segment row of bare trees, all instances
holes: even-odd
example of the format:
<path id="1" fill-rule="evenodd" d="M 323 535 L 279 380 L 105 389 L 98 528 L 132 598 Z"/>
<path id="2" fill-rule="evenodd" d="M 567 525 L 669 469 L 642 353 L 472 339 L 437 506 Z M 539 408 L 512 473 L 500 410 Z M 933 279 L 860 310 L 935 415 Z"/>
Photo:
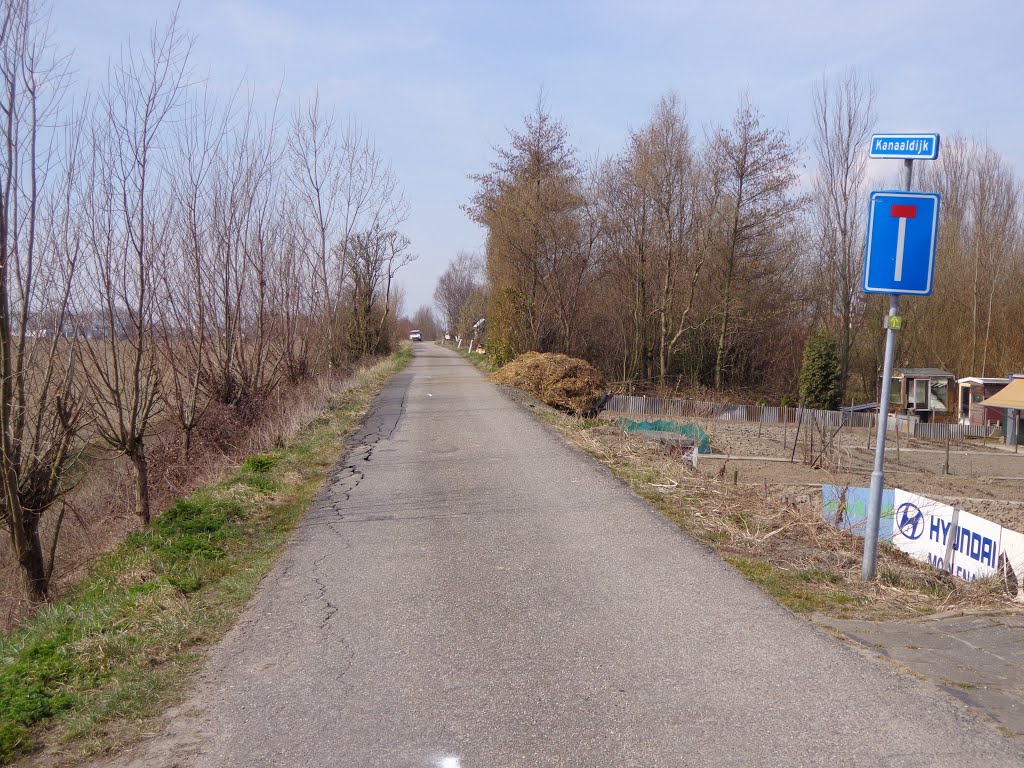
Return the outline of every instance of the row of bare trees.
<path id="1" fill-rule="evenodd" d="M 486 230 L 485 265 L 489 348 L 502 360 L 528 350 L 561 351 L 589 358 L 615 380 L 632 384 L 741 390 L 761 398 L 795 397 L 806 338 L 823 329 L 833 335 L 840 357 L 844 400 L 874 398 L 881 352 L 883 301 L 865 298 L 861 288 L 868 190 L 892 184 L 890 179 L 869 177 L 867 149 L 875 121 L 875 90 L 854 72 L 816 82 L 812 94 L 812 136 L 805 144 L 793 140 L 786 131 L 770 125 L 745 95 L 728 125 L 712 126 L 695 136 L 677 95 L 663 96 L 644 125 L 630 133 L 620 154 L 585 164 L 564 127 L 540 101 L 485 172 L 471 177 L 477 188 L 465 211 Z M 1001 375 L 1024 368 L 1024 339 L 1013 317 L 1024 292 L 1024 215 L 1021 177 L 992 149 L 955 136 L 945 141 L 940 159 L 920 172 L 916 187 L 943 193 L 941 241 L 934 297 L 907 302 L 907 326 L 900 339 L 899 365 L 943 366 L 961 375 Z M 460 255 L 439 282 L 435 299 L 452 328 L 461 320 L 447 309 L 467 260 Z"/>
<path id="2" fill-rule="evenodd" d="M 101 88 L 86 98 L 72 98 L 71 61 L 51 44 L 47 7 L 35 0 L 4 0 L 0 22 L 0 143 L 0 446 L 3 497 L 2 522 L 32 601 L 47 596 L 64 497 L 87 466 L 82 452 L 98 448 L 128 457 L 132 465 L 138 518 L 150 521 L 147 443 L 157 429 L 178 428 L 185 454 L 209 404 L 252 409 L 277 388 L 335 369 L 351 360 L 388 351 L 394 340 L 395 274 L 414 257 L 401 228 L 408 209 L 397 178 L 371 138 L 355 121 L 338 121 L 313 97 L 286 115 L 278 101 L 269 113 L 258 110 L 252 95 L 241 91 L 218 99 L 189 65 L 193 40 L 173 17 L 155 29 L 142 47 L 125 46 Z M 42 520 L 50 512 L 58 517 L 48 542 L 41 541 Z"/>

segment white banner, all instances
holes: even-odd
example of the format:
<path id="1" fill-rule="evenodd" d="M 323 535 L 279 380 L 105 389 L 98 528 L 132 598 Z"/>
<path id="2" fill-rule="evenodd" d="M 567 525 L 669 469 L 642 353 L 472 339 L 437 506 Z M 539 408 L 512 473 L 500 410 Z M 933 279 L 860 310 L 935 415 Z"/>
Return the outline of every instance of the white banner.
<path id="1" fill-rule="evenodd" d="M 1024 602 L 1024 534 L 1003 527 L 1001 538 L 1001 545 L 1002 555 L 1000 565 L 1000 575 L 1004 577 L 1009 591 L 1012 595 L 1016 591 L 1014 600 L 1018 602 Z"/>
<path id="2" fill-rule="evenodd" d="M 1002 530 L 1001 526 L 974 515 L 918 495 L 897 489 L 895 493 L 893 545 L 914 557 L 966 580 L 973 581 L 977 578 L 996 575 L 998 568 Z"/>
<path id="3" fill-rule="evenodd" d="M 1001 540 L 1004 529 L 999 525 L 970 513 L 960 510 L 957 525 L 957 531 L 952 558 L 953 574 L 966 580 L 973 581 L 979 578 L 992 576 L 998 574 L 998 569 Z"/>

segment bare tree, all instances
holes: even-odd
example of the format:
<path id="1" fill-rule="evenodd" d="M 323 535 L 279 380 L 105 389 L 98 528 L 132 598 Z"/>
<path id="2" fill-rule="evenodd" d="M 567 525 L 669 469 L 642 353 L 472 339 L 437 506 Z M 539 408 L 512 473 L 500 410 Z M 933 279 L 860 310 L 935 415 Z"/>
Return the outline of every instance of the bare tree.
<path id="1" fill-rule="evenodd" d="M 161 294 L 157 306 L 160 324 L 157 337 L 163 375 L 162 398 L 173 414 L 182 432 L 184 455 L 189 457 L 193 433 L 211 400 L 209 389 L 203 386 L 204 365 L 212 332 L 209 276 L 207 272 L 211 249 L 209 211 L 211 206 L 210 177 L 215 170 L 218 153 L 222 152 L 231 113 L 231 104 L 221 112 L 207 95 L 201 100 L 185 102 L 181 119 L 176 125 L 174 153 L 179 160 L 172 169 L 173 210 L 174 224 L 172 251 L 179 257 L 167 259 L 159 273 Z"/>
<path id="2" fill-rule="evenodd" d="M 315 284 L 313 266 L 304 247 L 305 240 L 300 234 L 299 214 L 294 203 L 285 203 L 280 213 L 280 226 L 283 233 L 277 279 L 279 323 L 278 327 L 284 375 L 290 383 L 295 384 L 316 372 L 326 353 L 323 336 L 337 326 L 328 320 L 323 314 L 324 306 L 318 299 L 315 288 L 311 291 L 310 286 Z"/>
<path id="3" fill-rule="evenodd" d="M 388 352 L 393 335 L 388 328 L 388 322 L 393 316 L 393 294 L 395 277 L 400 270 L 415 259 L 416 255 L 410 252 L 408 237 L 395 230 L 383 230 L 375 227 L 365 232 L 356 233 L 349 241 L 349 254 L 347 258 L 350 265 L 346 284 L 351 300 L 351 317 L 347 341 L 351 355 L 356 359 Z"/>
<path id="4" fill-rule="evenodd" d="M 416 310 L 412 317 L 411 323 L 413 328 L 420 330 L 424 339 L 429 340 L 436 340 L 438 333 L 437 323 L 431 306 L 423 305 Z"/>
<path id="5" fill-rule="evenodd" d="M 1007 161 L 986 144 L 955 135 L 945 141 L 939 160 L 923 169 L 919 184 L 942 193 L 943 204 L 933 297 L 929 302 L 916 302 L 908 306 L 907 315 L 914 321 L 902 339 L 901 353 L 926 358 L 949 369 L 977 375 L 1003 374 L 1020 367 L 1024 345 L 1019 343 L 1020 335 L 1014 332 L 1013 307 L 1019 304 L 1019 285 L 1024 247 L 1024 186 Z"/>
<path id="6" fill-rule="evenodd" d="M 482 266 L 480 257 L 467 251 L 459 251 L 438 280 L 433 297 L 440 312 L 447 331 L 453 334 L 460 335 L 466 331 L 467 309 L 473 301 L 474 297 L 483 291 L 482 276 Z"/>
<path id="7" fill-rule="evenodd" d="M 777 271 L 788 244 L 785 235 L 802 203 L 794 194 L 797 154 L 784 132 L 761 126 L 761 116 L 745 96 L 741 101 L 730 130 L 718 129 L 712 138 L 713 153 L 718 160 L 728 211 L 717 263 L 720 316 L 714 371 L 714 386 L 719 389 L 726 383 L 731 334 L 742 313 L 738 287 L 748 292 L 758 290 L 758 284 Z"/>
<path id="8" fill-rule="evenodd" d="M 642 360 L 644 376 L 654 376 L 664 385 L 675 352 L 688 326 L 700 276 L 706 260 L 706 250 L 700 237 L 701 171 L 694 155 L 689 130 L 676 93 L 670 93 L 660 100 L 647 124 L 640 130 L 631 134 L 626 154 L 616 167 L 614 201 L 611 214 L 617 228 L 626 235 L 625 243 L 615 251 L 620 268 L 627 274 L 628 294 L 633 328 L 632 369 L 637 370 Z"/>
<path id="9" fill-rule="evenodd" d="M 82 404 L 78 383 L 77 339 L 64 337 L 72 324 L 67 309 L 81 257 L 81 245 L 74 218 L 78 151 L 76 126 L 68 125 L 66 131 L 54 128 L 67 76 L 67 61 L 54 55 L 49 38 L 48 15 L 36 2 L 10 0 L 0 10 L 0 136 L 4 150 L 0 164 L 0 424 L 0 470 L 2 474 L 3 503 L 0 514 L 22 573 L 28 598 L 37 602 L 47 597 L 63 511 L 57 519 L 48 556 L 40 535 L 41 520 L 67 489 L 66 474 L 77 455 L 77 438 Z"/>
<path id="10" fill-rule="evenodd" d="M 842 393 L 846 390 L 857 318 L 862 297 L 859 283 L 863 264 L 867 147 L 875 121 L 875 90 L 851 70 L 835 79 L 822 78 L 813 88 L 814 132 L 812 142 L 817 162 L 817 172 L 814 184 L 814 226 L 817 237 L 817 260 L 828 325 L 839 324 L 838 334 Z"/>
<path id="11" fill-rule="evenodd" d="M 153 29 L 144 51 L 126 46 L 102 96 L 100 115 L 91 132 L 92 154 L 89 208 L 90 285 L 104 320 L 104 332 L 86 344 L 90 386 L 95 402 L 94 415 L 100 436 L 113 449 L 129 457 L 135 474 L 136 513 L 144 524 L 150 521 L 149 480 L 145 444 L 150 424 L 159 407 L 157 393 L 159 378 L 156 332 L 157 265 L 169 256 L 171 218 L 166 161 L 161 155 L 170 122 L 185 93 L 191 40 L 179 29 L 175 14 L 162 30 Z"/>
<path id="12" fill-rule="evenodd" d="M 318 93 L 293 115 L 288 147 L 293 185 L 298 198 L 296 208 L 304 250 L 312 260 L 314 298 L 318 311 L 327 317 L 325 344 L 329 360 L 339 364 L 346 348 L 344 336 L 345 290 L 352 266 L 346 259 L 352 252 L 351 241 L 359 233 L 396 231 L 407 217 L 408 207 L 394 172 L 362 127 L 354 119 L 340 126 L 333 115 L 322 110 Z"/>

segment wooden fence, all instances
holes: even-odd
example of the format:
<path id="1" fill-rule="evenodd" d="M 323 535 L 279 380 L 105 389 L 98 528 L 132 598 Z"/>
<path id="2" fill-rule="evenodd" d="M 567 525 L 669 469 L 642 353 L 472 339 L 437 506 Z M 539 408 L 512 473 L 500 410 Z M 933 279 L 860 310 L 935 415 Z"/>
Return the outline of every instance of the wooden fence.
<path id="1" fill-rule="evenodd" d="M 623 395 L 612 395 L 604 406 L 606 410 L 630 416 L 646 416 L 771 423 L 797 423 L 802 409 L 804 421 L 835 428 L 842 426 L 869 427 L 875 423 L 876 415 L 872 412 L 859 411 L 853 412 L 773 406 L 739 405 L 689 399 Z M 917 423 L 913 426 L 915 438 L 931 440 L 960 442 L 970 438 L 992 437 L 999 435 L 999 428 L 955 424 Z"/>

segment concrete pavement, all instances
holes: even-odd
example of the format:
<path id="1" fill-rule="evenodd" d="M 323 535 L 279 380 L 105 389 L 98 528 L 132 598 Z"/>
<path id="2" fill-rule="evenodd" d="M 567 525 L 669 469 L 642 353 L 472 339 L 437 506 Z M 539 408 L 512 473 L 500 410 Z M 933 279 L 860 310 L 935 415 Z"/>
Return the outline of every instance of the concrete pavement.
<path id="1" fill-rule="evenodd" d="M 388 385 L 345 461 L 338 466 L 295 538 L 236 628 L 215 651 L 194 697 L 169 718 L 167 732 L 148 743 L 136 759 L 150 766 L 384 766 L 460 768 L 491 766 L 1024 766 L 1017 744 L 937 690 L 865 658 L 774 603 L 713 554 L 660 517 L 603 468 L 571 448 L 454 353 L 431 344 L 418 344 L 412 366 Z"/>
<path id="2" fill-rule="evenodd" d="M 1005 729 L 1020 737 L 1024 732 L 1024 617 L 1018 614 L 968 614 L 952 613 L 885 621 L 845 620 L 821 616 L 815 618 L 816 623 L 838 631 L 863 648 L 866 653 L 887 659 L 921 676 L 951 695 L 980 710 Z"/>

